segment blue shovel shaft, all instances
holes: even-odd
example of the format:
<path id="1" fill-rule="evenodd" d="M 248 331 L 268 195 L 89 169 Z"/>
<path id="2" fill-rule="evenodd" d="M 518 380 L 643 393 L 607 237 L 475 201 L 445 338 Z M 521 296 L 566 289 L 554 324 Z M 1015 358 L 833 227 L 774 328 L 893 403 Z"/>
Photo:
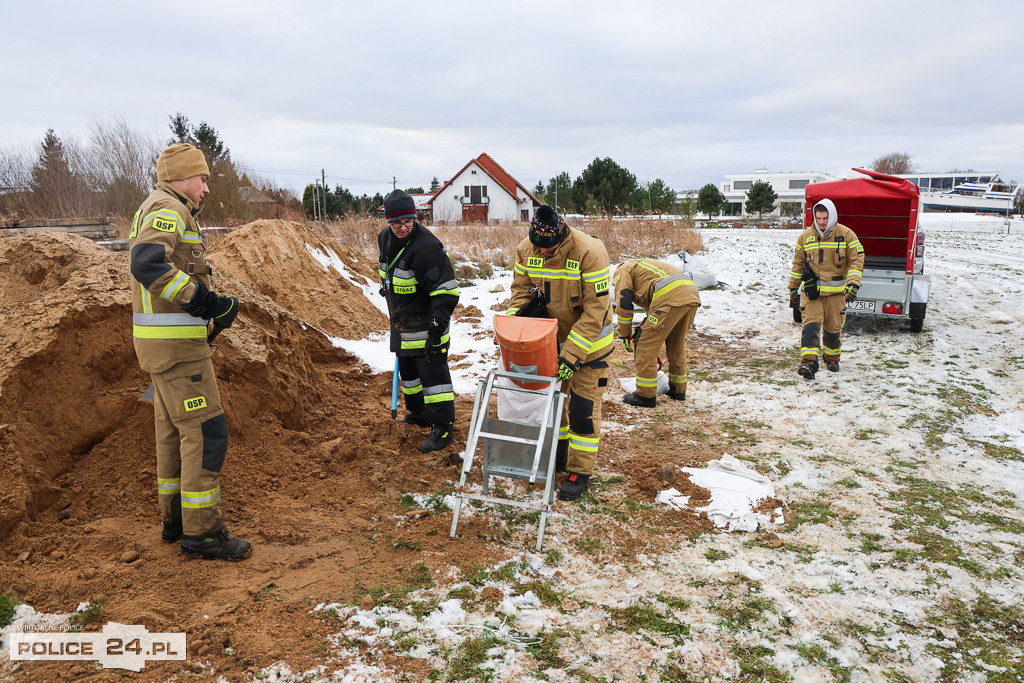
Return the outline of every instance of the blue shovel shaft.
<path id="1" fill-rule="evenodd" d="M 399 363 L 398 358 L 396 355 L 393 374 L 392 391 L 392 405 L 391 416 L 393 420 L 397 419 L 398 390 L 399 376 Z"/>

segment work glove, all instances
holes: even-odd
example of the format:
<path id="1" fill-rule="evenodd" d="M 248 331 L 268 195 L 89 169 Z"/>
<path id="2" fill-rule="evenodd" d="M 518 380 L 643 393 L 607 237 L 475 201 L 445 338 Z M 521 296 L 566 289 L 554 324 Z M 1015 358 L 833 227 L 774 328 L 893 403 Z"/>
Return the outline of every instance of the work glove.
<path id="1" fill-rule="evenodd" d="M 846 302 L 853 302 L 857 299 L 857 295 L 859 288 L 859 286 L 855 284 L 848 284 L 845 288 L 845 298 Z"/>
<path id="2" fill-rule="evenodd" d="M 196 288 L 191 300 L 186 304 L 179 301 L 179 305 L 186 313 L 206 320 L 215 319 L 219 316 L 225 316 L 215 324 L 222 328 L 229 328 L 238 312 L 238 301 L 233 297 L 223 297 L 209 290 L 201 282 L 196 281 Z"/>
<path id="3" fill-rule="evenodd" d="M 222 329 L 227 329 L 231 327 L 239 311 L 239 303 L 236 297 L 233 296 L 229 297 L 219 297 L 217 311 L 213 317 L 213 325 Z"/>
<path id="4" fill-rule="evenodd" d="M 799 307 L 800 299 L 799 288 L 790 288 L 789 291 L 790 305 L 795 308 Z"/>
<path id="5" fill-rule="evenodd" d="M 573 375 L 575 371 L 574 367 L 563 359 L 559 359 L 559 362 L 556 373 L 556 379 L 560 381 L 568 381 Z"/>
<path id="6" fill-rule="evenodd" d="M 427 355 L 430 357 L 440 354 L 442 349 L 441 342 L 444 332 L 448 325 L 448 319 L 436 315 L 431 317 L 428 328 L 427 347 Z"/>
<path id="7" fill-rule="evenodd" d="M 625 337 L 620 337 L 623 344 L 624 349 L 629 353 L 634 353 L 633 339 L 633 335 Z"/>

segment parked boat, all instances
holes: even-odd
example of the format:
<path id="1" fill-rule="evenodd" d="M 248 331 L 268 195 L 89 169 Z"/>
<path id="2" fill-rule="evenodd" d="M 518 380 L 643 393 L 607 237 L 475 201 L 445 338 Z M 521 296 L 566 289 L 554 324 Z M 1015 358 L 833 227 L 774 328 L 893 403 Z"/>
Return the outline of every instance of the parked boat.
<path id="1" fill-rule="evenodd" d="M 1020 185 L 1005 182 L 996 178 L 990 182 L 963 182 L 958 184 L 950 191 L 943 192 L 921 191 L 920 199 L 923 212 L 965 213 L 999 214 L 1004 215 L 1012 212 L 1021 191 Z"/>

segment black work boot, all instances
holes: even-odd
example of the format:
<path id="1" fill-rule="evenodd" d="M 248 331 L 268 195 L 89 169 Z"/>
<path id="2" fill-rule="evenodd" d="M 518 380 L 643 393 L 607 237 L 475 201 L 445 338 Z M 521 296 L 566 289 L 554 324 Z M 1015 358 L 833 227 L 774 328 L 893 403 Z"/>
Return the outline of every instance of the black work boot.
<path id="1" fill-rule="evenodd" d="M 426 453 L 440 450 L 450 445 L 453 439 L 453 425 L 450 423 L 441 425 L 434 425 L 426 440 L 417 447 L 419 451 Z"/>
<path id="2" fill-rule="evenodd" d="M 558 473 L 565 472 L 567 467 L 568 447 L 568 439 L 563 439 L 558 441 L 555 458 L 555 472 Z"/>
<path id="3" fill-rule="evenodd" d="M 817 361 L 805 361 L 800 363 L 798 370 L 798 374 L 808 379 L 814 379 L 815 375 L 819 368 L 819 365 Z"/>
<path id="4" fill-rule="evenodd" d="M 251 554 L 251 544 L 244 540 L 233 537 L 223 524 L 219 529 L 209 536 L 183 536 L 181 542 L 181 552 L 186 555 L 206 559 L 220 559 L 232 561 L 242 560 Z"/>
<path id="5" fill-rule="evenodd" d="M 826 367 L 828 371 L 833 372 L 839 372 L 840 368 L 839 363 L 839 359 L 826 359 Z"/>
<path id="6" fill-rule="evenodd" d="M 569 472 L 567 477 L 559 489 L 558 494 L 559 499 L 569 501 L 574 501 L 581 497 L 588 487 L 591 475 Z"/>
<path id="7" fill-rule="evenodd" d="M 686 393 L 685 390 L 681 392 L 677 392 L 670 389 L 666 394 L 670 399 L 678 401 L 684 401 L 686 397 Z"/>
<path id="8" fill-rule="evenodd" d="M 651 398 L 639 396 L 636 392 L 623 395 L 623 402 L 629 405 L 638 407 L 651 408 L 656 407 L 657 401 L 657 397 L 651 397 Z"/>
<path id="9" fill-rule="evenodd" d="M 183 530 L 182 523 L 179 519 L 178 521 L 166 522 L 162 522 L 162 539 L 166 542 L 174 542 L 179 540 L 182 536 Z"/>
<path id="10" fill-rule="evenodd" d="M 431 427 L 432 423 L 424 418 L 411 412 L 407 412 L 405 416 L 402 418 L 401 422 L 412 425 L 422 427 Z"/>

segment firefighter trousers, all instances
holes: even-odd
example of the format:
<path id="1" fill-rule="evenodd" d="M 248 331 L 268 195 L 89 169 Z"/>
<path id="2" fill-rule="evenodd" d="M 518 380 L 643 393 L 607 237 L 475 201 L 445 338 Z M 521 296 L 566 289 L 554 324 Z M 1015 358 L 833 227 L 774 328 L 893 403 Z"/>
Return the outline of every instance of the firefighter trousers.
<path id="1" fill-rule="evenodd" d="M 155 441 L 157 457 L 157 475 L 159 507 L 164 523 L 181 523 L 186 536 L 203 536 L 217 531 L 222 523 L 219 475 L 226 455 L 228 440 L 226 417 L 222 409 L 212 359 L 204 359 L 179 363 L 164 372 L 151 374 L 154 387 Z"/>
<path id="2" fill-rule="evenodd" d="M 454 394 L 448 363 L 447 344 L 443 351 L 430 356 L 398 356 L 399 371 L 406 409 L 415 416 L 421 418 L 432 425 L 452 425 L 455 419 Z"/>
<path id="3" fill-rule="evenodd" d="M 634 357 L 637 380 L 636 392 L 640 397 L 655 398 L 657 394 L 657 357 L 663 345 L 666 349 L 669 368 L 669 379 L 671 391 L 685 394 L 687 384 L 688 358 L 686 347 L 686 336 L 692 324 L 699 304 L 682 306 L 652 307 L 641 328 L 641 332 L 635 346 Z"/>
<path id="4" fill-rule="evenodd" d="M 600 439 L 602 399 L 608 385 L 609 367 L 607 361 L 595 361 L 578 369 L 568 381 L 562 383 L 562 392 L 567 394 L 567 399 L 564 404 L 558 443 L 568 442 L 567 470 L 580 474 L 592 474 Z"/>
<path id="5" fill-rule="evenodd" d="M 801 299 L 801 306 L 803 323 L 801 345 L 801 361 L 817 362 L 820 347 L 824 360 L 839 360 L 841 348 L 841 331 L 846 319 L 845 296 L 841 294 L 822 296 L 812 302 L 804 292 Z"/>

